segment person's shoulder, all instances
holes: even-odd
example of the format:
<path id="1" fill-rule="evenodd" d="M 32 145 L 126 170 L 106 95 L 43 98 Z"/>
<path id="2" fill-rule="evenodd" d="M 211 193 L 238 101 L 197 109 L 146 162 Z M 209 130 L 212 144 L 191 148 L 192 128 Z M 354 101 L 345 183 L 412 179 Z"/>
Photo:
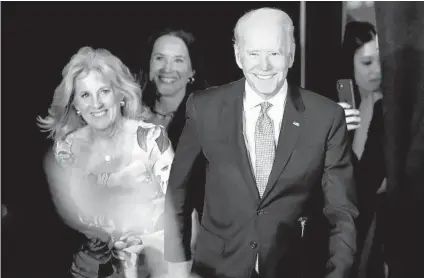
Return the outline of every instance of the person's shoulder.
<path id="1" fill-rule="evenodd" d="M 156 128 L 160 127 L 159 125 L 152 123 L 145 119 L 145 117 L 140 117 L 136 119 L 126 119 L 125 124 L 125 130 L 132 132 L 137 130 L 141 128 L 142 129 L 150 130 Z"/>
<path id="2" fill-rule="evenodd" d="M 53 147 L 53 152 L 54 156 L 59 164 L 63 166 L 68 166 L 72 165 L 76 163 L 76 154 L 75 149 L 84 150 L 84 146 L 88 146 L 88 130 L 87 126 L 84 126 L 66 134 L 63 138 L 55 140 Z"/>
<path id="3" fill-rule="evenodd" d="M 64 137 L 64 138 L 56 140 L 54 142 L 52 150 L 52 153 L 56 161 L 62 166 L 69 166 L 75 164 L 76 160 L 75 154 L 74 153 L 72 149 L 73 141 L 73 136 L 68 135 Z"/>
<path id="4" fill-rule="evenodd" d="M 150 137 L 164 129 L 165 128 L 161 126 L 150 122 L 147 122 L 144 118 L 141 118 L 137 119 L 127 119 L 126 121 L 125 128 L 126 132 L 135 134 L 139 137 L 141 136 L 145 138 Z"/>
<path id="5" fill-rule="evenodd" d="M 244 90 L 244 86 L 245 82 L 244 79 L 240 79 L 223 85 L 218 86 L 214 86 L 204 89 L 205 90 L 196 91 L 192 94 L 194 99 L 195 98 L 210 101 L 210 100 L 219 99 L 219 100 L 227 98 L 230 94 L 236 90 Z"/>
<path id="6" fill-rule="evenodd" d="M 142 107 L 142 111 L 137 118 L 143 120 L 145 122 L 149 122 L 154 116 L 154 114 L 150 107 L 147 107 L 149 106 L 143 104 Z"/>
<path id="7" fill-rule="evenodd" d="M 343 108 L 334 101 L 316 92 L 302 88 L 298 88 L 299 93 L 302 101 L 305 108 L 305 115 L 315 126 L 323 124 L 327 126 L 331 124 L 336 121 L 336 122 L 340 121 L 344 119 L 344 112 Z"/>
<path id="8" fill-rule="evenodd" d="M 303 88 L 299 87 L 298 89 L 304 103 L 307 108 L 309 107 L 314 109 L 315 110 L 319 110 L 322 112 L 327 111 L 335 113 L 338 110 L 342 109 L 336 102 L 325 96 L 316 92 Z"/>
<path id="9" fill-rule="evenodd" d="M 145 122 L 142 118 L 137 120 L 127 120 L 127 124 L 128 128 L 131 132 L 135 132 L 137 136 L 137 140 L 138 144 L 143 150 L 147 152 L 149 148 L 149 142 L 156 142 L 160 150 L 166 150 L 168 146 L 168 138 L 166 133 L 166 129 L 163 126 L 152 123 Z"/>

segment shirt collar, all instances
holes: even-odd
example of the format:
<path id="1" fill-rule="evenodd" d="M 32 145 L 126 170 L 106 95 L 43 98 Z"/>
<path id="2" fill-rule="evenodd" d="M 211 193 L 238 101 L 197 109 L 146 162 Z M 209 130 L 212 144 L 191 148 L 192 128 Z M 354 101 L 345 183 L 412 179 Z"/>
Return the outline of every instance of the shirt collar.
<path id="1" fill-rule="evenodd" d="M 260 105 L 260 104 L 265 101 L 256 93 L 254 91 L 251 87 L 246 80 L 245 84 L 244 105 L 244 111 L 249 110 L 254 108 Z M 288 90 L 287 80 L 285 80 L 284 84 L 280 91 L 271 98 L 266 101 L 270 103 L 274 106 L 273 107 L 277 106 L 277 107 L 281 105 L 282 106 L 287 95 L 287 88 Z"/>

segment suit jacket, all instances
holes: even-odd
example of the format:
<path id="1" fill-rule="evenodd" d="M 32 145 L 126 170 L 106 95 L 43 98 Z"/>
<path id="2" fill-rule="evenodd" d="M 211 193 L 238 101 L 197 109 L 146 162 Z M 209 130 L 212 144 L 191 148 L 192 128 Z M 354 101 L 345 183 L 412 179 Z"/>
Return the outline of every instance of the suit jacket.
<path id="1" fill-rule="evenodd" d="M 171 171 L 166 197 L 167 227 L 165 231 L 165 259 L 171 262 L 178 262 L 190 259 L 189 230 L 190 212 L 186 182 L 198 153 L 203 153 L 207 161 L 205 196 L 203 217 L 193 257 L 193 270 L 202 277 L 239 278 L 249 277 L 255 265 L 256 256 L 259 255 L 260 277 L 297 277 L 299 273 L 297 250 L 300 246 L 301 230 L 298 221 L 299 217 L 308 213 L 308 204 L 315 191 L 320 190 L 323 196 L 321 209 L 328 220 L 331 228 L 329 243 L 329 256 L 326 268 L 326 277 L 346 277 L 352 264 L 356 245 L 354 220 L 358 215 L 355 199 L 350 147 L 343 109 L 333 102 L 313 92 L 289 86 L 285 110 L 274 163 L 264 195 L 260 198 L 250 164 L 243 135 L 243 101 L 245 78 L 220 87 L 211 88 L 191 95 L 187 103 L 187 120 L 177 148 Z"/>

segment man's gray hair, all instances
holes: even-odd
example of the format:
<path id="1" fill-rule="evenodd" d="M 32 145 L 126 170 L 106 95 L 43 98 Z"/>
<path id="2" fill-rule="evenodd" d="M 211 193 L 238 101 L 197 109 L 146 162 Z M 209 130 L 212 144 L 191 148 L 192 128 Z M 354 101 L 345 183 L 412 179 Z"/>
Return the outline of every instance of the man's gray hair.
<path id="1" fill-rule="evenodd" d="M 240 38 L 240 32 L 243 26 L 247 21 L 253 17 L 259 16 L 263 16 L 266 18 L 278 18 L 282 23 L 282 27 L 287 36 L 288 36 L 291 43 L 290 52 L 294 49 L 295 42 L 294 35 L 294 26 L 292 21 L 290 17 L 283 11 L 277 8 L 264 7 L 259 9 L 251 10 L 244 14 L 237 22 L 233 31 L 233 42 L 235 46 L 239 46 Z"/>

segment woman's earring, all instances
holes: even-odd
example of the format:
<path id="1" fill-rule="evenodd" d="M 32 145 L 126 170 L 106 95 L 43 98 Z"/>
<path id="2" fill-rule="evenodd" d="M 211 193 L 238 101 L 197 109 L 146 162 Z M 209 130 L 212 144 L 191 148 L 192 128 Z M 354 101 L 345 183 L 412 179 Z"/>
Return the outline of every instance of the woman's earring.
<path id="1" fill-rule="evenodd" d="M 120 103 L 121 106 L 124 106 L 125 105 L 125 101 L 122 100 Z"/>
<path id="2" fill-rule="evenodd" d="M 189 79 L 188 77 L 188 82 L 191 84 L 193 84 L 195 80 L 195 78 L 194 77 L 190 77 Z"/>
<path id="3" fill-rule="evenodd" d="M 81 114 L 82 113 L 78 110 L 76 110 L 76 113 L 79 117 Z"/>

